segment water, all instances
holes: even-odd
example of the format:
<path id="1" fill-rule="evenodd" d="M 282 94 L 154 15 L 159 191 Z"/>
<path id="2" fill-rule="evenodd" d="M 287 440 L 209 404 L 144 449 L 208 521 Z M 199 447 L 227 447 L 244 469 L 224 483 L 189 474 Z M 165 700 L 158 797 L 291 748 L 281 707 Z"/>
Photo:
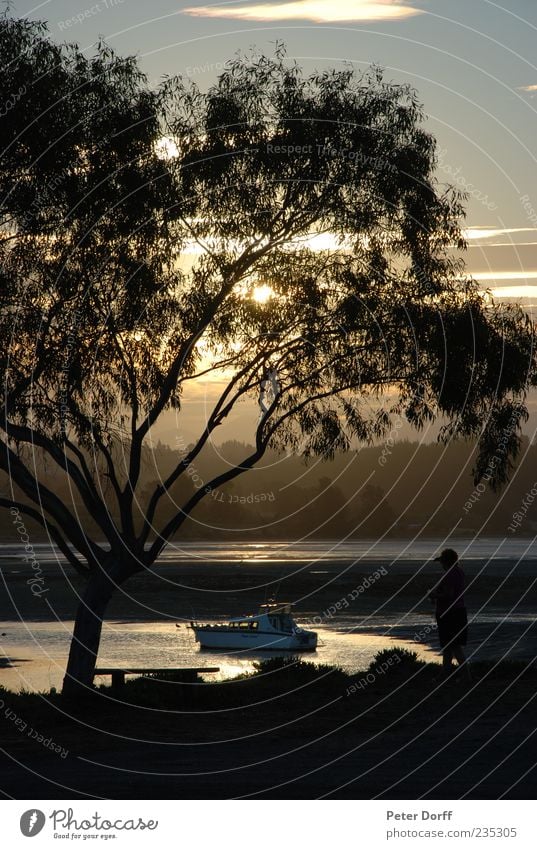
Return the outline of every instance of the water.
<path id="1" fill-rule="evenodd" d="M 412 561 L 425 561 L 435 556 L 444 546 L 455 546 L 461 558 L 466 561 L 479 560 L 492 560 L 537 561 L 537 538 L 501 538 L 487 537 L 479 538 L 463 537 L 455 539 L 428 538 L 421 537 L 414 539 L 365 539 L 340 542 L 336 540 L 273 542 L 246 542 L 233 545 L 228 543 L 208 542 L 170 543 L 159 559 L 159 563 L 178 562 L 210 562 L 287 563 L 345 560 L 353 562 L 362 560 L 399 562 Z M 38 562 L 50 564 L 64 559 L 55 547 L 45 543 L 38 543 L 33 546 Z M 23 555 L 24 546 L 14 544 L 0 545 L 0 565 Z"/>
<path id="2" fill-rule="evenodd" d="M 372 571 L 381 560 L 391 569 L 407 573 L 418 570 L 447 543 L 443 539 L 410 540 L 354 540 L 349 542 L 319 541 L 304 543 L 193 543 L 169 546 L 161 558 L 164 573 L 171 575 L 174 564 L 192 564 L 194 573 L 203 575 L 203 564 L 231 564 L 231 568 L 252 567 L 281 568 L 281 575 L 310 567 L 312 574 L 338 573 L 340 564 L 358 563 L 365 572 L 370 561 Z M 232 677 L 253 670 L 254 660 L 274 654 L 259 652 L 250 656 L 240 653 L 200 651 L 190 630 L 183 625 L 177 629 L 173 616 L 161 621 L 105 621 L 98 662 L 99 666 L 220 666 L 220 674 L 207 679 Z M 349 612 L 323 624 L 301 623 L 318 631 L 321 642 L 317 652 L 305 655 L 305 660 L 336 665 L 348 671 L 366 669 L 378 651 L 398 645 L 409 648 L 428 661 L 439 659 L 438 652 L 426 644 L 437 645 L 431 613 L 411 612 L 403 615 L 380 609 L 367 617 Z M 51 687 L 61 688 L 72 631 L 73 621 L 0 622 L 0 670 L 0 684 L 11 689 L 47 690 Z M 477 615 L 471 624 L 469 652 L 476 658 L 503 658 L 528 659 L 534 655 L 536 616 L 526 614 L 488 611 Z M 537 575 L 537 540 L 483 538 L 479 540 L 459 539 L 454 544 L 464 560 L 469 574 L 477 570 L 508 575 L 515 567 L 517 574 Z M 0 569 L 7 582 L 29 568 L 22 562 L 23 546 L 0 545 Z M 35 544 L 36 558 L 46 571 L 59 569 L 61 560 L 52 546 Z M 222 609 L 222 618 L 230 612 Z"/>
<path id="3" fill-rule="evenodd" d="M 99 666 L 163 667 L 218 666 L 221 673 L 208 675 L 207 680 L 229 678 L 254 670 L 254 661 L 274 656 L 275 652 L 232 652 L 201 650 L 195 641 L 191 630 L 184 625 L 178 628 L 173 623 L 157 622 L 134 623 L 105 622 L 98 661 Z M 11 659 L 12 667 L 0 669 L 0 683 L 10 689 L 47 690 L 53 687 L 60 688 L 65 670 L 73 622 L 32 622 L 28 623 L 7 623 L 0 625 L 6 635 L 1 642 L 3 651 L 0 655 Z M 302 655 L 306 661 L 340 666 L 349 671 L 367 668 L 378 651 L 395 644 L 391 638 L 378 633 L 371 627 L 364 633 L 354 633 L 352 629 L 316 626 L 320 644 L 317 651 Z M 437 656 L 424 646 L 411 646 L 429 661 Z M 110 683 L 110 677 L 96 678 L 96 683 Z"/>
<path id="4" fill-rule="evenodd" d="M 178 627 L 168 622 L 105 622 L 98 661 L 99 666 L 152 667 L 219 666 L 220 674 L 207 676 L 207 681 L 228 678 L 254 670 L 254 661 L 274 656 L 274 652 L 237 652 L 201 650 L 195 641 L 191 630 L 184 625 Z M 323 624 L 313 626 L 319 635 L 318 651 L 302 655 L 307 661 L 338 666 L 349 672 L 366 669 L 380 650 L 400 646 L 415 652 L 420 659 L 430 662 L 440 662 L 439 651 L 434 647 L 436 639 L 432 615 L 418 613 L 403 617 L 387 616 L 358 620 L 352 617 L 339 620 L 337 625 Z M 41 691 L 61 687 L 74 622 L 61 622 L 12 622 L 0 624 L 0 629 L 7 634 L 1 641 L 0 659 L 10 658 L 11 667 L 0 669 L 0 684 L 12 690 L 23 689 Z M 517 614 L 506 617 L 496 614 L 480 614 L 471 618 L 468 654 L 473 659 L 515 659 L 527 661 L 533 658 L 537 627 L 536 616 Z M 109 678 L 97 679 L 96 683 L 111 683 Z M 298 623 L 311 627 L 311 623 L 303 622 L 297 617 Z"/>
<path id="5" fill-rule="evenodd" d="M 460 538 L 454 542 L 435 538 L 420 538 L 415 540 L 385 539 L 354 540 L 343 542 L 333 541 L 262 543 L 245 543 L 236 547 L 213 543 L 192 543 L 168 548 L 162 555 L 163 562 L 197 559 L 202 560 L 234 560 L 254 562 L 301 561 L 305 562 L 333 560 L 360 561 L 425 561 L 435 556 L 443 547 L 455 545 L 460 555 L 465 561 L 472 560 L 506 559 L 519 560 L 537 559 L 537 539 L 489 538 L 478 539 Z"/>

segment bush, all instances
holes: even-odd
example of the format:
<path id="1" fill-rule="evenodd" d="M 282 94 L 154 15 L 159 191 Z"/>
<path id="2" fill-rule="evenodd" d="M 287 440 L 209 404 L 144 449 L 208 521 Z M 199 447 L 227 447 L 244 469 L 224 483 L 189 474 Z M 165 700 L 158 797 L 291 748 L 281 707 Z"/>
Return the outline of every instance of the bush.
<path id="1" fill-rule="evenodd" d="M 401 647 L 397 646 L 392 649 L 385 649 L 377 653 L 369 666 L 367 671 L 376 674 L 381 670 L 383 674 L 401 674 L 403 671 L 405 675 L 414 673 L 423 668 L 427 665 L 423 660 L 418 660 L 417 653 Z"/>
<path id="2" fill-rule="evenodd" d="M 255 669 L 253 676 L 258 676 L 281 672 L 308 678 L 314 678 L 332 673 L 340 675 L 345 675 L 342 669 L 338 667 L 325 664 L 318 664 L 306 661 L 297 656 L 273 656 L 275 657 L 266 658 L 259 661 L 254 661 L 253 665 Z"/>

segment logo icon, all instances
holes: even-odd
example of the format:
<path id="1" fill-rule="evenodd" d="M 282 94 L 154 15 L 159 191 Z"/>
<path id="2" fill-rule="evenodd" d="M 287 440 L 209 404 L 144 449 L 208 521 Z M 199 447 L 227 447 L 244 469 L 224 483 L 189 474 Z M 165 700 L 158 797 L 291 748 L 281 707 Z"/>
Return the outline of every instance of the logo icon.
<path id="1" fill-rule="evenodd" d="M 46 820 L 45 815 L 41 810 L 35 809 L 30 809 L 22 814 L 20 821 L 20 828 L 23 835 L 27 837 L 33 837 L 40 833 L 44 826 Z"/>

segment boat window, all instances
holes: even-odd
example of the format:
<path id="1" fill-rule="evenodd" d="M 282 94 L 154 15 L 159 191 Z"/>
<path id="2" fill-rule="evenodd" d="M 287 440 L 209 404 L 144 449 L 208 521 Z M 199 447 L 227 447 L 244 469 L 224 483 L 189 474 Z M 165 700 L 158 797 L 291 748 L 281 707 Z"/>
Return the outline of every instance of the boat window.
<path id="1" fill-rule="evenodd" d="M 276 615 L 272 615 L 269 619 L 271 626 L 279 631 L 283 631 L 287 633 L 291 633 L 293 629 L 293 621 L 290 615 L 283 614 Z"/>
<path id="2" fill-rule="evenodd" d="M 246 621 L 244 621 L 239 623 L 239 627 L 244 630 L 248 629 L 249 625 L 250 624 Z"/>
<path id="3" fill-rule="evenodd" d="M 249 628 L 250 630 L 254 630 L 258 629 L 258 625 L 259 625 L 258 621 L 251 621 L 249 624 Z"/>

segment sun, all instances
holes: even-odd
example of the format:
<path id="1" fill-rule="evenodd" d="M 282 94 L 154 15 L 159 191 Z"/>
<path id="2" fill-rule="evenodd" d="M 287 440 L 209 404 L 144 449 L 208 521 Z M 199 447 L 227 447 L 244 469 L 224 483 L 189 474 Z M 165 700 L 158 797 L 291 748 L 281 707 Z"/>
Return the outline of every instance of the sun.
<path id="1" fill-rule="evenodd" d="M 255 302 L 259 304 L 265 304 L 274 296 L 274 292 L 269 285 L 262 285 L 254 287 L 252 297 Z"/>
<path id="2" fill-rule="evenodd" d="M 159 159 L 169 160 L 179 156 L 179 149 L 174 139 L 169 136 L 162 136 L 155 145 L 155 150 Z"/>

